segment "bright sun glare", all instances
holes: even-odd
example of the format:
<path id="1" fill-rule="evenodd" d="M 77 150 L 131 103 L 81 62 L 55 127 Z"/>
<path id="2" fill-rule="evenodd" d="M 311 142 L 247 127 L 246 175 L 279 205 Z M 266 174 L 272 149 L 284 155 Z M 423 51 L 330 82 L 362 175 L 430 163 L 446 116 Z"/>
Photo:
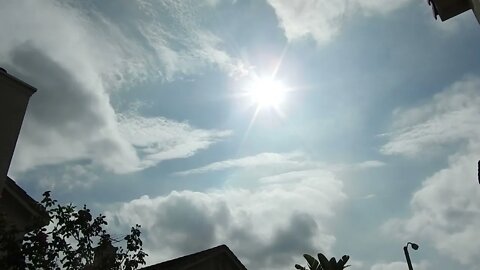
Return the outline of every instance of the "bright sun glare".
<path id="1" fill-rule="evenodd" d="M 268 107 L 273 107 L 277 108 L 284 100 L 286 95 L 287 90 L 285 86 L 281 82 L 268 78 L 261 79 L 256 79 L 249 88 L 247 92 L 252 101 L 259 107 L 263 108 Z"/>

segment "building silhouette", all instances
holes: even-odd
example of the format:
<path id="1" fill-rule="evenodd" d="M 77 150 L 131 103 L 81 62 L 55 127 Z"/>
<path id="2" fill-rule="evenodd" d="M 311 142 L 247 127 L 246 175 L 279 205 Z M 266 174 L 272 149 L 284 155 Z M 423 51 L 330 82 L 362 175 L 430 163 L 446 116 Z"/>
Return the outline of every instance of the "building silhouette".
<path id="1" fill-rule="evenodd" d="M 34 87 L 7 73 L 6 69 L 0 68 L 0 150 L 0 214 L 3 214 L 8 224 L 15 226 L 20 231 L 19 240 L 23 239 L 23 235 L 28 229 L 47 224 L 47 215 L 44 209 L 8 176 L 8 172 L 20 130 L 30 97 L 37 91 Z M 44 222 L 38 223 L 39 220 L 44 220 Z"/>
<path id="2" fill-rule="evenodd" d="M 456 16 L 471 9 L 475 15 L 480 24 L 480 0 L 428 0 L 428 2 L 432 7 L 434 15 L 436 19 L 438 15 L 442 21 L 444 21 Z"/>
<path id="3" fill-rule="evenodd" d="M 181 257 L 146 267 L 140 270 L 212 270 L 247 270 L 246 268 L 229 248 L 225 245 L 221 245 L 216 247 Z"/>

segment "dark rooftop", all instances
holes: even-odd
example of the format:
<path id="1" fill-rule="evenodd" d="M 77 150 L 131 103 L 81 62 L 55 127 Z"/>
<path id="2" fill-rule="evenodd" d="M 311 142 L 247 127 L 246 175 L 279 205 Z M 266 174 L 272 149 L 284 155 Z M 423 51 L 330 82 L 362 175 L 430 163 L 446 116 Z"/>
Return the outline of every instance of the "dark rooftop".
<path id="1" fill-rule="evenodd" d="M 0 75 L 1 73 L 3 77 L 4 76 L 8 78 L 14 82 L 21 85 L 30 90 L 30 95 L 36 92 L 37 90 L 36 88 L 20 79 L 8 73 L 6 69 L 2 67 L 0 67 Z"/>
<path id="2" fill-rule="evenodd" d="M 209 259 L 217 259 L 222 258 L 226 256 L 237 266 L 237 269 L 246 270 L 246 268 L 234 254 L 226 245 L 221 245 L 216 247 L 195 253 L 160 263 L 142 268 L 142 270 L 168 270 L 189 269 L 197 264 Z"/>
<path id="3" fill-rule="evenodd" d="M 428 0 L 428 4 L 432 6 L 433 12 L 436 20 L 438 15 L 442 21 L 447 20 L 464 12 L 472 8 L 471 3 L 466 0 L 454 0 L 456 1 L 448 0 Z"/>
<path id="4" fill-rule="evenodd" d="M 6 192 L 6 189 L 10 191 L 14 197 L 18 198 L 27 205 L 29 209 L 34 216 L 35 217 L 40 219 L 44 225 L 48 224 L 49 218 L 48 214 L 46 211 L 46 209 L 35 200 L 26 193 L 26 191 L 16 184 L 14 180 L 7 176 L 5 183 L 5 188 L 3 192 Z"/>

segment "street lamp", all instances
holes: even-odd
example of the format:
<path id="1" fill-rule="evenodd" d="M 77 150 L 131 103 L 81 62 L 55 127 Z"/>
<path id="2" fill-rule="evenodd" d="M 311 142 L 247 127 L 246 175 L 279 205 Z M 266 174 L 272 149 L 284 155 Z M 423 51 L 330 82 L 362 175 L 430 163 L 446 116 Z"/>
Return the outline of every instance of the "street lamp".
<path id="1" fill-rule="evenodd" d="M 408 249 L 408 245 L 412 245 L 410 246 L 415 250 L 417 250 L 419 247 L 416 243 L 408 242 L 403 248 L 405 256 L 409 269 L 409 270 L 413 270 L 413 268 L 409 254 Z"/>

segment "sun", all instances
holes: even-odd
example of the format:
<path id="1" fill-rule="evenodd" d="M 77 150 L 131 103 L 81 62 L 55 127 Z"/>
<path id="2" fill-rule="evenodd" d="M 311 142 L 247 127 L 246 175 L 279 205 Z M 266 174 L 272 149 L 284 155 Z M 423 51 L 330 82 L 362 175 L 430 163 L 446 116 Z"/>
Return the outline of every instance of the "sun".
<path id="1" fill-rule="evenodd" d="M 253 81 L 247 90 L 247 94 L 253 103 L 257 105 L 258 108 L 278 108 L 285 99 L 286 98 L 287 88 L 279 81 L 274 79 L 268 78 L 258 78 Z"/>
<path id="2" fill-rule="evenodd" d="M 266 77 L 252 76 L 245 88 L 244 87 L 241 96 L 245 97 L 250 100 L 249 107 L 254 105 L 255 109 L 247 129 L 243 138 L 247 137 L 251 129 L 261 113 L 263 112 L 270 116 L 274 115 L 280 117 L 277 119 L 283 119 L 286 117 L 283 106 L 290 91 L 295 90 L 288 87 L 282 81 L 275 79 L 276 71 L 272 76 Z"/>

